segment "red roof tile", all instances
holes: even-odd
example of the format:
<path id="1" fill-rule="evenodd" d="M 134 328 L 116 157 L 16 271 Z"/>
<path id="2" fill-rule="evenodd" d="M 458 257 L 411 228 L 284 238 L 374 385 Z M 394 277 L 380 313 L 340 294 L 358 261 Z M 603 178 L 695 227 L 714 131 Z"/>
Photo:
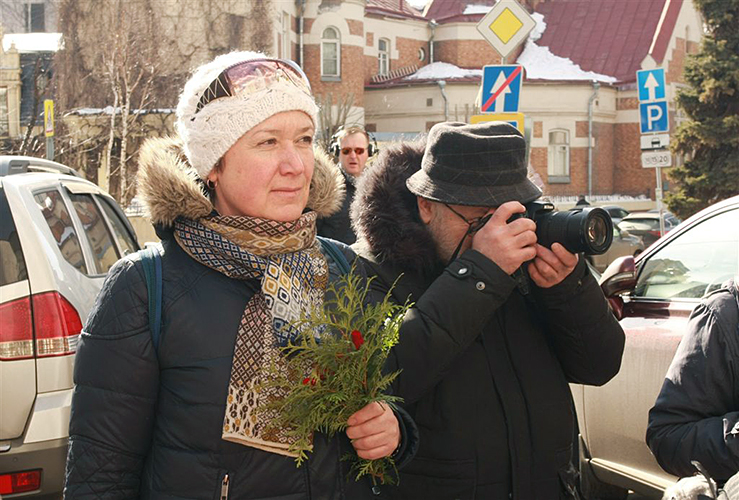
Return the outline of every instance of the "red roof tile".
<path id="1" fill-rule="evenodd" d="M 546 29 L 536 45 L 548 47 L 553 54 L 570 59 L 584 70 L 615 77 L 622 82 L 635 81 L 635 71 L 640 69 L 642 60 L 648 54 L 666 1 L 671 2 L 658 39 L 657 48 L 662 48 L 660 55 L 655 49 L 652 54 L 659 63 L 662 59 L 683 0 L 548 0 L 538 4 L 536 11 L 544 16 Z"/>

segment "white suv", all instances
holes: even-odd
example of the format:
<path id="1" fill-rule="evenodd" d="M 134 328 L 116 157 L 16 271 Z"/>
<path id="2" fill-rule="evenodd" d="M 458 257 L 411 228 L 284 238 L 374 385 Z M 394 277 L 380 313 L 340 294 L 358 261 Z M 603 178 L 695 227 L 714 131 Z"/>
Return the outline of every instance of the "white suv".
<path id="1" fill-rule="evenodd" d="M 139 249 L 133 228 L 114 199 L 99 187 L 81 177 L 73 170 L 61 164 L 36 158 L 17 156 L 0 156 L 0 498 L 31 497 L 60 493 L 63 485 L 73 381 L 74 356 L 79 334 L 110 267 L 120 258 Z"/>

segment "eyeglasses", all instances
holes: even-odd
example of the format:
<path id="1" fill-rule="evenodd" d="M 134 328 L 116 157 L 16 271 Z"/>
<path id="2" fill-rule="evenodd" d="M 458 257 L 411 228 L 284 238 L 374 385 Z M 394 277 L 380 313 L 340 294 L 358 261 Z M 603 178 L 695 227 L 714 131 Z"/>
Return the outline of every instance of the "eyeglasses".
<path id="1" fill-rule="evenodd" d="M 240 62 L 225 69 L 219 75 L 204 91 L 196 107 L 196 113 L 209 103 L 220 98 L 234 96 L 243 96 L 271 88 L 280 83 L 290 83 L 310 96 L 311 90 L 309 81 L 302 69 L 291 60 L 263 58 Z"/>
<path id="2" fill-rule="evenodd" d="M 346 147 L 341 149 L 341 154 L 345 155 L 349 155 L 353 150 L 356 155 L 361 155 L 365 152 L 366 148 L 357 147 L 355 148 Z"/>
<path id="3" fill-rule="evenodd" d="M 489 213 L 483 216 L 474 218 L 469 220 L 461 214 L 456 211 L 450 206 L 448 204 L 444 204 L 449 210 L 463 220 L 468 226 L 468 228 L 451 257 L 449 264 L 456 259 L 464 242 L 468 236 L 477 232 L 489 221 L 493 214 Z"/>
<path id="4" fill-rule="evenodd" d="M 488 221 L 492 216 L 492 214 L 487 214 L 483 216 L 474 218 L 469 220 L 461 214 L 456 211 L 450 206 L 447 204 L 444 205 L 453 213 L 463 220 L 469 227 L 467 235 L 472 234 L 480 230 Z"/>

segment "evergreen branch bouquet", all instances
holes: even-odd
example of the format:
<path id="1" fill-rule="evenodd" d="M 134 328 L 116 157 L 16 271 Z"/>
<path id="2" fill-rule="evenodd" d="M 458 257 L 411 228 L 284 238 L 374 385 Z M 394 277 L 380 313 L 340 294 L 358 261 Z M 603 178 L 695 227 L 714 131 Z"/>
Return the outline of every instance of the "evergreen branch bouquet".
<path id="1" fill-rule="evenodd" d="M 350 272 L 336 282 L 328 286 L 323 308 L 319 308 L 293 324 L 300 333 L 294 341 L 282 348 L 288 370 L 274 370 L 264 387 L 281 389 L 287 395 L 279 400 L 269 402 L 265 407 L 275 416 L 270 425 L 285 428 L 293 441 L 288 451 L 296 456 L 297 466 L 301 465 L 312 449 L 313 431 L 320 431 L 330 436 L 346 430 L 348 417 L 371 402 L 391 403 L 401 399 L 384 392 L 400 372 L 383 373 L 383 367 L 391 349 L 397 342 L 401 324 L 410 304 L 398 305 L 390 301 L 391 288 L 380 303 L 367 304 L 370 282 Z M 396 471 L 393 459 L 389 457 L 375 460 L 360 459 L 356 454 L 342 458 L 352 461 L 351 474 L 356 474 L 356 480 L 365 475 L 370 475 L 374 483 L 394 483 L 394 477 L 389 472 Z"/>

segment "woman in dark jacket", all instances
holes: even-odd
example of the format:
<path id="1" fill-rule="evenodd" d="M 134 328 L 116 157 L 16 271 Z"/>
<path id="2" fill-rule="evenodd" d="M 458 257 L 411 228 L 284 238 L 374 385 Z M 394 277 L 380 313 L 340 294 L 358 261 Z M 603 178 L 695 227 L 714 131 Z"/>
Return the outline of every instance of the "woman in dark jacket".
<path id="1" fill-rule="evenodd" d="M 274 369 L 285 369 L 279 348 L 297 335 L 289 324 L 310 308 L 321 307 L 327 283 L 339 276 L 335 263 L 324 256 L 315 235 L 315 219 L 338 208 L 342 180 L 331 176 L 328 162 L 314 159 L 313 143 L 317 111 L 306 76 L 294 63 L 247 52 L 233 52 L 198 68 L 184 88 L 177 110 L 178 140 L 154 139 L 143 148 L 138 185 L 162 240 L 163 288 L 162 331 L 158 348 L 153 347 L 148 320 L 147 290 L 139 256 L 126 257 L 112 268 L 82 335 L 76 359 L 65 498 L 270 499 L 292 500 L 377 498 L 368 480 L 355 482 L 340 459 L 353 446 L 360 457 L 369 459 L 404 453 L 400 421 L 393 411 L 374 402 L 350 417 L 347 434 L 329 439 L 317 432 L 308 464 L 298 469 L 288 451 L 290 440 L 283 429 L 270 427 L 269 413 L 260 410 L 265 400 L 285 396 L 276 390 L 264 395 L 258 386 Z"/>
<path id="2" fill-rule="evenodd" d="M 646 439 L 649 446 L 663 469 L 676 476 L 691 476 L 697 472 L 691 461 L 699 461 L 711 477 L 721 483 L 739 472 L 739 291 L 737 285 L 738 276 L 720 289 L 705 298 L 692 313 L 687 330 L 674 357 L 655 405 L 650 411 Z"/>

